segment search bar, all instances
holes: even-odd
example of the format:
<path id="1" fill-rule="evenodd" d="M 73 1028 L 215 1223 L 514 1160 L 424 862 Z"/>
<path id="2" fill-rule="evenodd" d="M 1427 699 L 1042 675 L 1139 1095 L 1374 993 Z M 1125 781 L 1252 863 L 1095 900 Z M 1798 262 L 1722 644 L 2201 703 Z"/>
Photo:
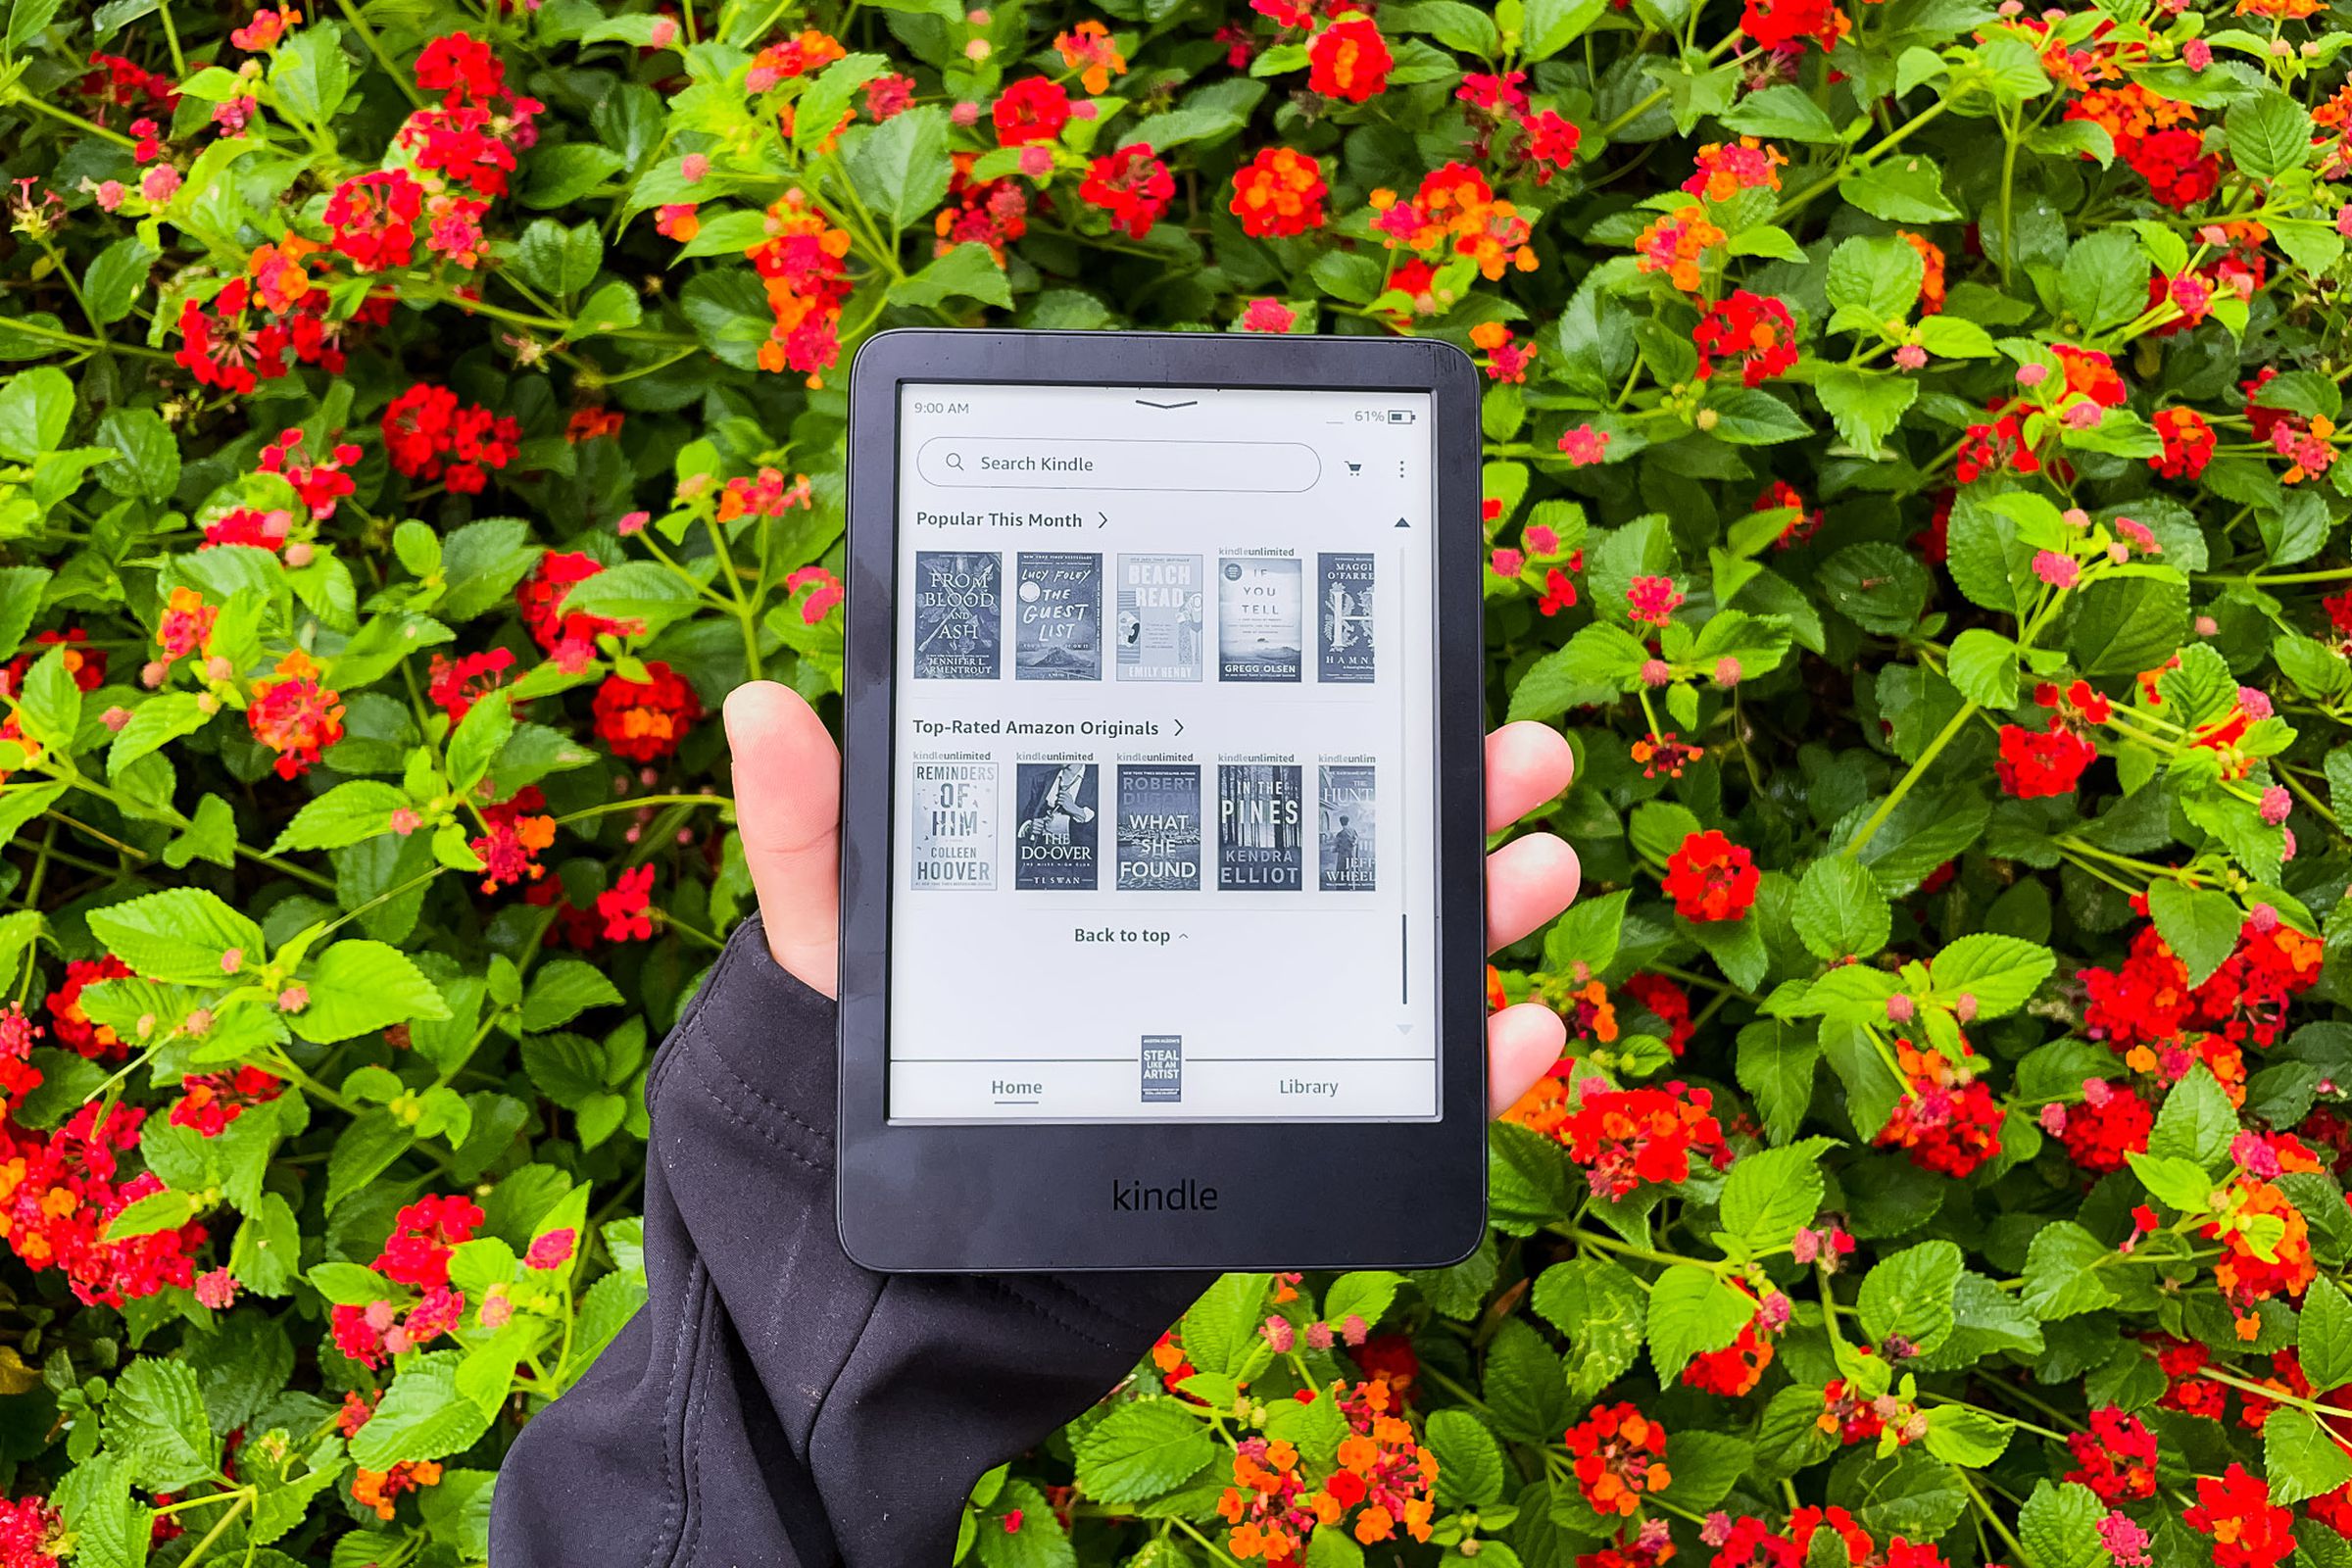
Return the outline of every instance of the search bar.
<path id="1" fill-rule="evenodd" d="M 1037 490 L 1253 492 L 1304 492 L 1320 481 L 1321 462 L 1314 449 L 1300 443 L 1093 438 L 942 436 L 926 441 L 917 453 L 917 471 L 926 482 L 937 486 Z"/>

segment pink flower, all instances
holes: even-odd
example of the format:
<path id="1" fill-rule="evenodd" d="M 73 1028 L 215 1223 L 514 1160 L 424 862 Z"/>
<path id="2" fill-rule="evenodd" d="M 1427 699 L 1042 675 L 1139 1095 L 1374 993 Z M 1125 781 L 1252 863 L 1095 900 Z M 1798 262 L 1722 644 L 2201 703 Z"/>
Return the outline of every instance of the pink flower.
<path id="1" fill-rule="evenodd" d="M 110 179 L 99 183 L 94 192 L 95 200 L 102 209 L 111 213 L 119 209 L 126 193 L 121 181 Z M 2345 211 L 2352 214 L 2352 207 L 2346 207 Z"/>
<path id="2" fill-rule="evenodd" d="M 2080 564 L 2073 557 L 2056 552 L 2044 550 L 2036 553 L 2032 564 L 2034 575 L 2049 586 L 2063 590 L 2073 588 L 2080 578 Z"/>
<path id="3" fill-rule="evenodd" d="M 238 1290 L 237 1281 L 227 1268 L 223 1267 L 211 1270 L 198 1276 L 193 1287 L 194 1294 L 200 1304 L 215 1310 L 226 1309 L 233 1301 Z"/>
<path id="4" fill-rule="evenodd" d="M 2340 208 L 2335 219 L 2335 226 L 2338 234 L 2352 238 L 2352 204 L 2347 204 Z M 101 201 L 103 205 L 103 186 L 101 192 Z"/>
<path id="5" fill-rule="evenodd" d="M 499 1288 L 493 1287 L 482 1301 L 479 1311 L 479 1321 L 483 1327 L 495 1329 L 502 1326 L 511 1319 L 514 1311 L 514 1302 Z"/>
<path id="6" fill-rule="evenodd" d="M 680 172 L 683 178 L 689 183 L 698 182 L 707 174 L 710 162 L 704 153 L 688 153 L 681 159 Z"/>
<path id="7" fill-rule="evenodd" d="M 1656 688 L 1666 686 L 1673 678 L 1672 667 L 1660 659 L 1652 658 L 1644 662 L 1640 668 L 1639 677 L 1645 686 Z"/>
<path id="8" fill-rule="evenodd" d="M 1558 537 L 1550 527 L 1541 524 L 1531 524 L 1522 530 L 1523 543 L 1528 550 L 1540 556 L 1548 556 L 1558 553 Z"/>
<path id="9" fill-rule="evenodd" d="M 2250 719 L 2257 721 L 2271 717 L 2274 712 L 2273 703 L 2264 690 L 2248 686 L 2238 687 L 2238 704 L 2245 711 Z"/>
<path id="10" fill-rule="evenodd" d="M 623 537 L 642 531 L 650 521 L 650 514 L 644 511 L 633 511 L 622 515 L 615 523 L 616 531 Z"/>
<path id="11" fill-rule="evenodd" d="M 151 169 L 141 177 L 140 192 L 142 197 L 151 202 L 159 203 L 168 202 L 180 186 L 182 178 L 178 171 L 172 165 L 162 164 Z"/>
<path id="12" fill-rule="evenodd" d="M 1670 577 L 1659 575 L 1638 575 L 1632 579 L 1627 592 L 1630 617 L 1636 621 L 1663 626 L 1675 609 L 1685 601 Z"/>
<path id="13" fill-rule="evenodd" d="M 128 722 L 131 716 L 130 710 L 118 704 L 107 709 L 101 715 L 101 720 L 111 732 L 119 733 Z"/>
<path id="14" fill-rule="evenodd" d="M 1491 569 L 1501 578 L 1516 579 L 1525 568 L 1525 558 L 1519 550 L 1506 547 L 1498 547 L 1493 553 L 1491 560 Z"/>
<path id="15" fill-rule="evenodd" d="M 1715 666 L 1712 677 L 1718 688 L 1729 689 L 1737 685 L 1743 676 L 1743 669 L 1740 661 L 1735 657 L 1727 655 L 1719 659 Z"/>
<path id="16" fill-rule="evenodd" d="M 2218 620 L 2210 614 L 2199 614 L 2192 623 L 2192 629 L 2198 637 L 2208 638 L 2218 635 L 2219 629 Z"/>
<path id="17" fill-rule="evenodd" d="M 2053 1102 L 2042 1106 L 2038 1114 L 2038 1121 L 2043 1131 L 2051 1137 L 2063 1136 L 2068 1120 L 2065 1105 Z"/>
<path id="18" fill-rule="evenodd" d="M 2086 398 L 2070 405 L 2065 411 L 2063 418 L 2068 427 L 2077 430 L 2086 430 L 2096 428 L 2104 418 L 2104 410 L 2095 402 Z"/>
<path id="19" fill-rule="evenodd" d="M 1293 1325 L 1279 1314 L 1270 1314 L 1261 1327 L 1260 1333 L 1270 1347 L 1278 1353 L 1287 1353 L 1293 1347 L 1295 1338 Z"/>
<path id="20" fill-rule="evenodd" d="M 657 17 L 649 33 L 650 47 L 659 50 L 669 48 L 677 36 L 679 29 L 676 20 L 665 17 Z M 700 176 L 690 174 L 690 178 Z"/>
<path id="21" fill-rule="evenodd" d="M 959 102 L 951 109 L 951 121 L 955 124 L 963 128 L 976 124 L 980 117 L 980 106 L 975 102 Z"/>
<path id="22" fill-rule="evenodd" d="M 2021 365 L 2015 373 L 2016 382 L 2023 387 L 2030 388 L 2038 387 L 2048 376 L 2048 367 L 2036 362 Z"/>
<path id="23" fill-rule="evenodd" d="M 1897 992 L 1887 998 L 1885 1010 L 1889 1021 L 1898 1024 L 1910 1022 L 1915 1015 L 1915 1004 L 1907 994 Z"/>
<path id="24" fill-rule="evenodd" d="M 1904 344 L 1897 349 L 1894 358 L 1896 365 L 1906 370 L 1917 370 L 1925 368 L 1928 362 L 1928 355 L 1924 347 L 1916 344 Z"/>
<path id="25" fill-rule="evenodd" d="M 2284 787 L 2274 785 L 2263 791 L 2259 806 L 2260 815 L 2265 822 L 2274 825 L 2283 824 L 2291 813 L 2292 802 L 2290 794 Z"/>
<path id="26" fill-rule="evenodd" d="M 1054 157 L 1051 149 L 1047 146 L 1032 144 L 1022 148 L 1019 155 L 1019 169 L 1021 173 L 1035 179 L 1044 179 L 1052 174 L 1054 168 Z"/>
<path id="27" fill-rule="evenodd" d="M 1793 1260 L 1801 1265 L 1811 1265 L 1818 1256 L 1825 1238 L 1825 1233 L 1819 1233 L 1807 1228 L 1800 1227 L 1791 1240 L 1791 1255 Z"/>
<path id="28" fill-rule="evenodd" d="M 2150 1538 L 2147 1532 L 2119 1509 L 2110 1512 L 2098 1523 L 2097 1530 L 2100 1541 L 2118 1568 L 2146 1568 L 2152 1561 L 2148 1548 Z"/>
<path id="29" fill-rule="evenodd" d="M 406 806 L 395 808 L 389 815 L 388 826 L 392 832 L 404 837 L 416 831 L 421 824 L 422 818 L 416 810 Z"/>
<path id="30" fill-rule="evenodd" d="M 525 1267 L 538 1271 L 548 1271 L 562 1266 L 572 1257 L 577 1233 L 568 1227 L 546 1233 L 532 1242 L 524 1256 Z"/>
<path id="31" fill-rule="evenodd" d="M 285 1012 L 299 1012 L 307 1008 L 310 999 L 307 987 L 298 984 L 288 986 L 280 992 L 277 998 L 277 1007 Z"/>
<path id="32" fill-rule="evenodd" d="M 1244 313 L 1241 323 L 1244 330 L 1280 334 L 1289 333 L 1297 320 L 1297 313 L 1272 298 L 1259 298 L 1251 301 Z"/>
<path id="33" fill-rule="evenodd" d="M 1558 443 L 1558 449 L 1574 466 L 1590 466 L 1603 462 L 1610 435 L 1588 422 L 1563 432 Z"/>

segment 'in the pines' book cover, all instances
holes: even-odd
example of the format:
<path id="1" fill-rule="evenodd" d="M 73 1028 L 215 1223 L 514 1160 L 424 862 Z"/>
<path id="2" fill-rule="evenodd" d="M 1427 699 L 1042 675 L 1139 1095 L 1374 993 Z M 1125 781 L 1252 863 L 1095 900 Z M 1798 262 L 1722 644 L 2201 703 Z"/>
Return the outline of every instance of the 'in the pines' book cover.
<path id="1" fill-rule="evenodd" d="M 1299 891 L 1302 887 L 1302 768 L 1298 765 L 1247 763 L 1219 765 L 1219 891 Z"/>

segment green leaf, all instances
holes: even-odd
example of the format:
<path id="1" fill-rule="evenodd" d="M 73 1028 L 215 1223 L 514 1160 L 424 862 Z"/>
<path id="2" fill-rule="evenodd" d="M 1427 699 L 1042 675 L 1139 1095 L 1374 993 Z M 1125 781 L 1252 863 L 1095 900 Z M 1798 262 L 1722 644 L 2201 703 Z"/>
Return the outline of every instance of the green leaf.
<path id="1" fill-rule="evenodd" d="M 209 1424 L 195 1371 L 183 1360 L 143 1357 L 133 1361 L 117 1380 L 106 1401 L 104 1426 L 108 1448 L 125 1461 L 135 1482 L 152 1492 L 177 1492 L 219 1476 L 220 1448 Z"/>
<path id="2" fill-rule="evenodd" d="M 1580 629 L 1566 644 L 1543 656 L 1522 674 L 1512 693 L 1508 716 L 1513 721 L 1522 719 L 1550 720 L 1576 707 L 1606 702 L 1639 683 L 1639 672 L 1649 657 L 1646 648 L 1625 628 L 1608 621 L 1594 621 Z"/>
<path id="3" fill-rule="evenodd" d="M 2028 1252 L 2020 1300 L 2039 1320 L 2051 1321 L 2075 1316 L 2114 1304 L 2119 1298 L 2116 1290 L 2097 1272 L 2115 1254 L 2081 1225 L 2062 1220 L 2045 1223 L 2034 1235 Z"/>
<path id="4" fill-rule="evenodd" d="M 1787 1247 L 1798 1230 L 1808 1224 L 1824 1200 L 1824 1183 L 1819 1164 L 1820 1154 L 1832 1146 L 1828 1139 L 1811 1139 L 1794 1146 L 1759 1151 L 1736 1160 L 1718 1199 L 1721 1227 L 1757 1255 Z"/>
<path id="5" fill-rule="evenodd" d="M 2315 1391 L 2322 1396 L 2352 1381 L 2352 1300 L 2334 1281 L 2323 1274 L 2308 1288 L 2299 1318 L 2298 1342 L 2302 1368 Z"/>
<path id="6" fill-rule="evenodd" d="M 2334 1491 L 2352 1481 L 2352 1457 L 2331 1433 L 2307 1411 L 2287 1406 L 2274 1406 L 2264 1424 L 2264 1466 L 2274 1503 L 2289 1504 Z"/>
<path id="7" fill-rule="evenodd" d="M 269 74 L 270 85 L 280 106 L 300 121 L 324 128 L 340 108 L 351 84 L 349 64 L 341 46 L 341 30 L 333 24 L 318 24 L 291 34 L 275 53 Z"/>
<path id="8" fill-rule="evenodd" d="M 2249 178 L 2268 181 L 2306 165 L 2313 151 L 2311 115 L 2291 97 L 2279 92 L 2266 92 L 2233 105 L 2225 116 L 2226 138 L 2232 161 Z"/>
<path id="9" fill-rule="evenodd" d="M 859 53 L 845 56 L 825 68 L 807 88 L 796 103 L 791 138 L 795 152 L 807 159 L 836 133 L 860 87 L 889 69 L 890 61 L 883 55 Z"/>
<path id="10" fill-rule="evenodd" d="M 1863 457 L 1875 458 L 1919 395 L 1920 383 L 1909 376 L 1834 366 L 1823 370 L 1814 387 L 1841 441 Z"/>
<path id="11" fill-rule="evenodd" d="M 1789 910 L 1798 937 L 1816 956 L 1832 962 L 1851 956 L 1868 957 L 1885 946 L 1891 932 L 1891 907 L 1869 871 L 1857 862 L 1843 856 L 1831 856 L 1809 864 L 1797 885 Z"/>
<path id="12" fill-rule="evenodd" d="M 1204 1372 L 1235 1374 L 1257 1342 L 1268 1287 L 1267 1275 L 1231 1273 L 1221 1276 L 1186 1312 L 1179 1327 L 1182 1344 L 1196 1368 Z"/>
<path id="13" fill-rule="evenodd" d="M 1933 1349 L 1952 1333 L 1954 1291 L 1965 1262 L 1959 1248 L 1948 1241 L 1924 1242 L 1882 1260 L 1864 1277 L 1856 1301 L 1861 1323 L 1872 1341 L 1883 1344 L 1889 1336 L 1901 1336 L 1923 1352 Z"/>
<path id="14" fill-rule="evenodd" d="M 603 240 L 594 221 L 567 227 L 553 219 L 538 219 L 527 225 L 517 241 L 513 264 L 517 275 L 531 286 L 553 295 L 569 296 L 583 289 L 593 280 L 603 261 Z"/>
<path id="15" fill-rule="evenodd" d="M 2070 248 L 2060 274 L 2060 297 L 2065 310 L 2086 336 L 2102 333 L 2137 316 L 2147 307 L 2150 264 L 2135 235 L 2124 227 L 2105 227 L 2093 229 Z"/>
<path id="16" fill-rule="evenodd" d="M 1981 933 L 1960 937 L 1945 945 L 1930 962 L 1930 975 L 1937 1001 L 1953 1004 L 1963 995 L 1973 999 L 1978 1019 L 2000 1017 L 2023 1006 L 2056 968 L 2056 957 L 2047 948 L 2013 937 Z"/>
<path id="17" fill-rule="evenodd" d="M 1737 1038 L 1736 1077 L 1751 1097 L 1770 1140 L 1784 1144 L 1794 1133 L 1810 1103 L 1821 1052 L 1811 1028 L 1768 1017 L 1743 1026 Z"/>
<path id="18" fill-rule="evenodd" d="M 898 231 L 914 226 L 935 210 L 946 195 L 951 176 L 949 113 L 935 104 L 907 110 L 851 139 L 845 137 L 844 152 L 852 182 L 868 208 Z"/>
<path id="19" fill-rule="evenodd" d="M 1534 63 L 1555 55 L 1586 32 L 1608 12 L 1608 0 L 1527 0 L 1520 31 L 1524 58 Z"/>
<path id="20" fill-rule="evenodd" d="M 2157 1155 L 2132 1150 L 2126 1153 L 2130 1166 L 2152 1197 L 2174 1208 L 2189 1214 L 2209 1210 L 2216 1184 L 2197 1161 L 2175 1155 Z"/>
<path id="21" fill-rule="evenodd" d="M 1727 127 L 1740 133 L 1778 141 L 1832 143 L 1842 139 L 1829 116 L 1808 93 L 1793 85 L 1780 84 L 1747 94 L 1734 109 L 1719 118 Z"/>
<path id="22" fill-rule="evenodd" d="M 1843 241 L 1831 253 L 1826 283 L 1827 296 L 1837 315 L 1832 323 L 1877 335 L 1887 321 L 1906 318 L 1917 300 L 1925 277 L 1925 264 L 1918 252 L 1897 236 L 1857 236 Z"/>
<path id="23" fill-rule="evenodd" d="M 1551 1265 L 1539 1277 L 1532 1291 L 1532 1308 L 1564 1335 L 1570 1347 L 1564 1359 L 1571 1395 L 1580 1401 L 1592 1398 L 1635 1364 L 1643 1344 L 1646 1300 L 1642 1285 L 1622 1267 L 1601 1259 L 1582 1258 Z M 1696 1273 L 1701 1271 L 1677 1269 L 1675 1273 Z"/>
<path id="24" fill-rule="evenodd" d="M 2210 1069 L 2200 1062 L 2168 1093 L 2149 1135 L 2148 1153 L 2187 1159 L 2208 1172 L 2221 1169 L 2230 1158 L 2231 1142 L 2240 1128 L 2237 1111 Z"/>
<path id="25" fill-rule="evenodd" d="M 440 1458 L 471 1446 L 489 1428 L 490 1418 L 475 1402 L 461 1396 L 457 1386 L 458 1351 L 420 1354 L 398 1372 L 370 1419 L 350 1442 L 351 1458 L 362 1468 L 382 1471 L 397 1463 Z"/>
<path id="26" fill-rule="evenodd" d="M 1786 402 L 1759 388 L 1739 388 L 1712 400 L 1707 409 L 1716 416 L 1712 432 L 1718 439 L 1738 445 L 1771 445 L 1798 439 L 1811 433 L 1809 426 Z"/>
<path id="27" fill-rule="evenodd" d="M 72 1535 L 74 1568 L 145 1568 L 151 1544 L 153 1516 L 150 1508 L 132 1499 L 130 1466 L 122 1455 L 102 1451 L 76 1463 L 59 1480 L 50 1496 Z"/>
<path id="28" fill-rule="evenodd" d="M 2203 985 L 2233 953 L 2245 918 L 2236 902 L 2226 893 L 2210 889 L 2191 890 L 2169 878 L 2152 882 L 2147 894 L 2149 911 L 2159 934 L 2187 969 L 2189 985 Z"/>
<path id="29" fill-rule="evenodd" d="M 286 1016 L 290 1028 L 302 1039 L 318 1043 L 331 1043 L 416 1019 L 437 1019 L 448 1015 L 441 994 L 409 957 L 394 947 L 378 941 L 356 939 L 336 942 L 318 956 L 300 982 L 308 989 L 308 1004 Z"/>
<path id="30" fill-rule="evenodd" d="M 83 291 L 91 314 L 100 324 L 111 324 L 126 317 L 147 283 L 151 269 L 161 253 L 135 236 L 126 236 L 112 243 L 92 261 L 83 277 Z M 176 450 L 172 459 L 176 468 Z"/>
<path id="31" fill-rule="evenodd" d="M 1661 1384 L 1671 1385 L 1694 1355 L 1729 1347 L 1757 1312 L 1757 1301 L 1703 1267 L 1669 1267 L 1653 1284 L 1649 1297 L 1646 1331 L 1652 1363 Z"/>
<path id="32" fill-rule="evenodd" d="M 2081 592 L 2069 648 L 2081 672 L 2090 676 L 2132 674 L 2161 666 L 2185 640 L 2188 629 L 2188 598 L 2185 584 L 2162 577 L 2136 576 L 2095 580 Z"/>
<path id="33" fill-rule="evenodd" d="M 287 824 L 270 850 L 276 856 L 298 851 L 335 849 L 391 831 L 390 816 L 394 811 L 411 806 L 404 791 L 381 781 L 356 780 L 343 783 L 307 803 Z"/>
<path id="34" fill-rule="evenodd" d="M 1172 1489 L 1214 1460 L 1218 1448 L 1205 1424 L 1187 1403 L 1156 1397 L 1116 1406 L 1106 1418 L 1087 1430 L 1076 1447 L 1076 1477 L 1079 1487 L 1092 1498 L 1110 1504 L 1141 1502 Z"/>
<path id="35" fill-rule="evenodd" d="M 469 793 L 487 771 L 490 764 L 515 728 L 512 703 L 501 700 L 474 702 L 450 736 L 447 747 L 446 765 L 452 789 L 462 795 Z"/>
<path id="36" fill-rule="evenodd" d="M 237 965 L 224 964 L 224 957 L 234 951 L 245 964 L 259 964 L 265 948 L 261 928 L 214 895 L 196 888 L 167 890 L 89 912 L 90 932 L 138 975 L 169 983 L 219 986 Z"/>
<path id="37" fill-rule="evenodd" d="M 205 1206 L 201 1196 L 167 1189 L 134 1200 L 117 1213 L 104 1227 L 104 1240 L 114 1242 L 181 1228 Z"/>
<path id="38" fill-rule="evenodd" d="M 1486 1507 L 1500 1500 L 1510 1472 L 1496 1439 L 1477 1416 L 1465 1407 L 1446 1407 L 1431 1412 L 1426 1424 L 1427 1443 L 1438 1460 L 1438 1502 L 1441 1507 Z"/>
<path id="39" fill-rule="evenodd" d="M 518 196 L 523 206 L 539 211 L 558 210 L 579 201 L 625 168 L 621 154 L 592 142 L 575 142 L 543 147 L 533 152 L 525 168 Z"/>
<path id="40" fill-rule="evenodd" d="M 521 1005 L 521 1022 L 526 1032 L 537 1033 L 555 1029 L 589 1008 L 619 1004 L 624 1000 L 619 990 L 597 967 L 582 960 L 565 958 L 546 963 L 537 970 Z"/>
<path id="41" fill-rule="evenodd" d="M 47 366 L 14 375 L 0 391 L 0 456 L 27 464 L 62 444 L 72 418 L 75 401 L 73 381 L 61 370 Z"/>
<path id="42" fill-rule="evenodd" d="M 562 610 L 567 614 L 591 614 L 656 631 L 693 612 L 698 603 L 696 588 L 668 567 L 650 562 L 630 562 L 602 571 L 576 584 L 565 596 Z"/>
<path id="43" fill-rule="evenodd" d="M 1947 676 L 1964 698 L 1980 707 L 1998 710 L 2013 707 L 2019 699 L 2018 648 L 2010 638 L 1983 627 L 1971 627 L 1961 631 L 1953 641 L 1947 662 Z"/>
<path id="44" fill-rule="evenodd" d="M 1007 310 L 1013 305 L 1006 273 L 987 245 L 967 241 L 892 286 L 889 295 L 892 304 L 911 308 L 937 307 L 952 299 L 969 299 Z"/>
<path id="45" fill-rule="evenodd" d="M 1958 1405 L 1938 1405 L 1928 1411 L 1929 1425 L 1925 1443 L 1928 1451 L 1936 1457 L 1965 1468 L 1976 1469 L 1991 1464 L 2004 1453 L 2014 1430 L 2008 1423 L 1986 1413 Z"/>
<path id="46" fill-rule="evenodd" d="M 2111 1560 L 2096 1528 L 2108 1509 L 2088 1488 L 2077 1483 L 2055 1483 L 2046 1478 L 2037 1480 L 2032 1494 L 2020 1509 L 2017 1522 L 2018 1535 L 2027 1551 L 2030 1568 L 2109 1568 Z"/>
<path id="47" fill-rule="evenodd" d="M 1939 168 L 1925 157 L 1893 157 L 1841 179 L 1838 189 L 1845 201 L 1878 218 L 1896 222 L 1922 223 L 1961 220 L 1963 216 L 1944 195 Z"/>

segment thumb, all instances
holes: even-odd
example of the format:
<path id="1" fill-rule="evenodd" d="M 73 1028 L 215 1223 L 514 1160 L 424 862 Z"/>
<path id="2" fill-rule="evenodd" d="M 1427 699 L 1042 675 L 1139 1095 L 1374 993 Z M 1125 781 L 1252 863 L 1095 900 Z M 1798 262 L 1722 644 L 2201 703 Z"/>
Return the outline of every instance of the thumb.
<path id="1" fill-rule="evenodd" d="M 832 737 L 809 705 L 795 692 L 776 683 L 760 681 L 738 686 L 725 700 L 724 718 L 732 755 L 737 819 L 772 956 L 782 967 L 821 995 L 835 997 L 838 984 L 838 849 L 841 760 Z"/>

